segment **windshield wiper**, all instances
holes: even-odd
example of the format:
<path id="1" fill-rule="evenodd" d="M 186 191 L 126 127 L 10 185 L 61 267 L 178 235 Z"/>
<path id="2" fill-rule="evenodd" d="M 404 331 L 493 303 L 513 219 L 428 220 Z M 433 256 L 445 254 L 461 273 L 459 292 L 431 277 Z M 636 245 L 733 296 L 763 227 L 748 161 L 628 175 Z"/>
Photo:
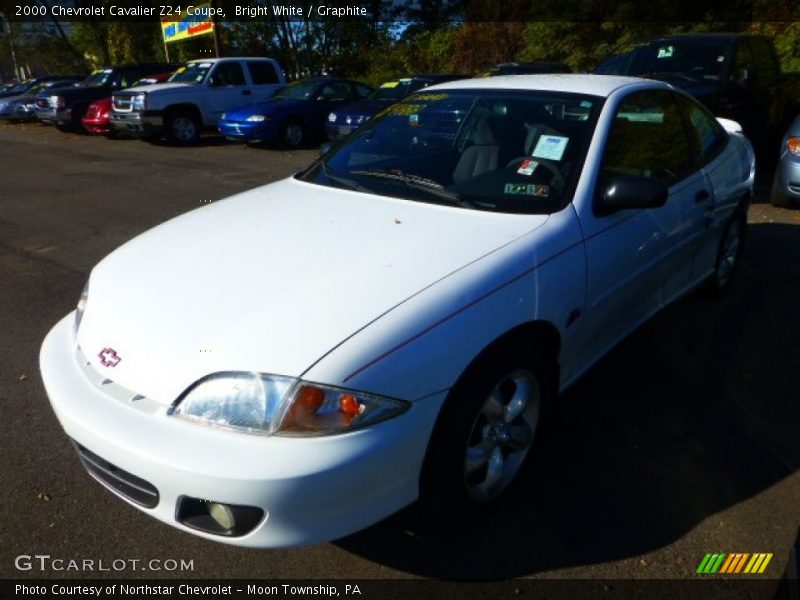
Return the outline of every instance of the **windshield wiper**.
<path id="1" fill-rule="evenodd" d="M 330 180 L 354 191 L 358 191 L 368 193 L 374 193 L 374 191 L 366 187 L 351 179 L 345 178 L 335 174 L 332 172 L 325 161 L 320 161 L 321 169 L 324 176 Z"/>
<path id="2" fill-rule="evenodd" d="M 475 204 L 461 198 L 456 194 L 445 190 L 442 185 L 430 179 L 407 173 L 397 169 L 390 171 L 375 169 L 366 169 L 362 170 L 351 170 L 350 173 L 356 175 L 363 175 L 372 177 L 389 179 L 402 182 L 407 188 L 413 191 L 421 191 L 441 199 L 445 200 L 454 205 L 465 208 L 476 208 Z"/>

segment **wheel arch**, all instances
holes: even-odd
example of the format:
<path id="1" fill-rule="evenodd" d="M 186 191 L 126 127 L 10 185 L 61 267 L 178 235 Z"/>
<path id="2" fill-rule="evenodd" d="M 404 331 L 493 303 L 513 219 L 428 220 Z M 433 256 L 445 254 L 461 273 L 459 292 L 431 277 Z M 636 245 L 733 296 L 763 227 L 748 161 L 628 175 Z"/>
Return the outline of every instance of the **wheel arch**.
<path id="1" fill-rule="evenodd" d="M 179 112 L 190 112 L 197 117 L 198 121 L 202 127 L 204 123 L 202 112 L 196 104 L 192 103 L 178 103 L 176 104 L 172 104 L 164 109 L 164 116 L 167 118 L 172 115 Z"/>
<path id="2" fill-rule="evenodd" d="M 460 411 L 452 400 L 459 395 L 473 373 L 499 353 L 530 349 L 531 353 L 531 362 L 543 361 L 547 368 L 547 381 L 541 382 L 553 392 L 553 398 L 558 391 L 559 372 L 558 359 L 561 347 L 561 335 L 557 327 L 549 321 L 541 320 L 534 320 L 517 325 L 496 338 L 482 349 L 467 366 L 450 389 L 437 415 L 420 468 L 419 478 L 420 486 L 420 498 L 425 506 L 436 509 L 441 500 L 436 493 L 431 494 L 429 490 L 437 488 L 436 466 L 437 456 L 441 456 L 445 443 L 446 433 L 454 418 L 458 420 Z"/>
<path id="3" fill-rule="evenodd" d="M 463 370 L 450 390 L 458 389 L 476 368 L 496 354 L 512 348 L 531 352 L 531 360 L 544 360 L 550 367 L 550 376 L 547 383 L 557 392 L 560 375 L 559 360 L 562 342 L 559 330 L 552 322 L 544 320 L 532 320 L 518 325 L 497 337 L 483 348 L 468 364 Z"/>

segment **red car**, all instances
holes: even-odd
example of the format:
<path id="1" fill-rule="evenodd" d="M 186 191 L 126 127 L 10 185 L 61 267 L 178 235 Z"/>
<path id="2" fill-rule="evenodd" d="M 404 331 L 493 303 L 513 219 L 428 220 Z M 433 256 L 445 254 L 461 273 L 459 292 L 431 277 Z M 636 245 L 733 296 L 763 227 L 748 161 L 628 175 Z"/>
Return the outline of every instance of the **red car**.
<path id="1" fill-rule="evenodd" d="M 94 102 L 89 106 L 82 120 L 84 128 L 90 133 L 98 135 L 108 135 L 114 132 L 110 122 L 109 113 L 112 108 L 112 98 L 108 97 Z M 133 85 L 145 85 L 164 82 L 173 74 L 170 72 L 149 76 L 138 81 Z"/>

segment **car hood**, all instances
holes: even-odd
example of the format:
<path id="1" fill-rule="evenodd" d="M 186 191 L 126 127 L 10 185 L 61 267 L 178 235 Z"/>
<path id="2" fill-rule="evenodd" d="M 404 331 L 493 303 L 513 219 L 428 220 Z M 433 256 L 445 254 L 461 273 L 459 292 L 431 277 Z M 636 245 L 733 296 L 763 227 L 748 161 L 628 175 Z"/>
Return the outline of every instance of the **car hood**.
<path id="1" fill-rule="evenodd" d="M 124 89 L 124 93 L 134 93 L 145 92 L 149 94 L 172 92 L 190 92 L 199 89 L 199 84 L 176 83 L 168 82 L 159 83 L 137 86 Z"/>
<path id="2" fill-rule="evenodd" d="M 0 98 L 0 104 L 13 104 L 22 102 L 23 103 L 29 99 L 35 96 L 30 96 L 26 94 L 21 94 L 19 95 L 8 96 Z"/>
<path id="3" fill-rule="evenodd" d="M 251 371 L 298 376 L 348 337 L 430 285 L 545 223 L 547 216 L 498 214 L 375 196 L 286 179 L 198 209 L 159 226 L 123 245 L 98 264 L 92 273 L 86 307 L 77 340 L 93 367 L 127 389 L 167 405 L 198 378 L 219 371 Z M 112 349 L 119 361 L 114 367 L 101 365 L 100 353 Z"/>
<path id="4" fill-rule="evenodd" d="M 361 100 L 346 105 L 336 112 L 344 115 L 357 116 L 365 115 L 368 116 L 372 116 L 386 107 L 400 101 L 386 100 Z"/>
<path id="5" fill-rule="evenodd" d="M 713 93 L 716 88 L 716 84 L 702 80 L 694 80 L 674 74 L 664 73 L 651 76 L 649 78 L 665 82 L 671 85 L 675 88 L 679 89 L 696 98 L 701 99 Z"/>

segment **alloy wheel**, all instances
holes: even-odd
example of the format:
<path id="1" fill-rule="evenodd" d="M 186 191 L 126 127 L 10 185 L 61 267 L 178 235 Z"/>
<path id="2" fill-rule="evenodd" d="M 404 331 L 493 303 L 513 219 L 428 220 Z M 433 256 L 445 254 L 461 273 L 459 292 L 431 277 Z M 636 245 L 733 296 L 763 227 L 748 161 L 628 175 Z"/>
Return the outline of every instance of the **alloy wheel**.
<path id="1" fill-rule="evenodd" d="M 468 495 L 474 501 L 480 503 L 489 502 L 505 490 L 515 477 L 533 443 L 541 407 L 541 390 L 536 376 L 528 370 L 518 370 L 504 377 L 494 388 L 483 403 L 471 429 L 464 458 L 464 480 Z"/>

